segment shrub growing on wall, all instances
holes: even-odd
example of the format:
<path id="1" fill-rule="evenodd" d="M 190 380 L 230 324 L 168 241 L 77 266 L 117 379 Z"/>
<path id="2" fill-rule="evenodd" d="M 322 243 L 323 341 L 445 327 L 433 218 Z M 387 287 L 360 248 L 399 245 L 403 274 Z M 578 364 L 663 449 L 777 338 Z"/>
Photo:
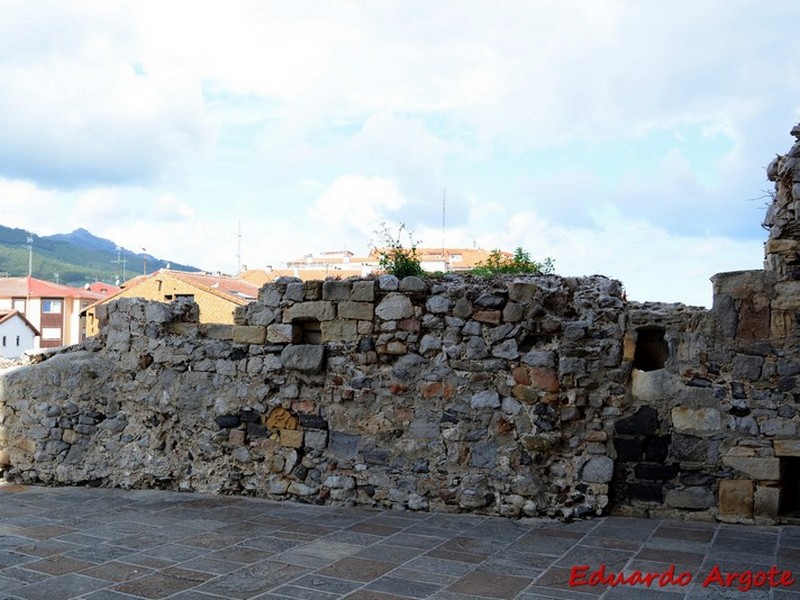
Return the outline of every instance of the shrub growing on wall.
<path id="1" fill-rule="evenodd" d="M 478 267 L 472 270 L 472 274 L 487 276 L 498 274 L 552 274 L 554 270 L 554 261 L 550 256 L 539 262 L 531 259 L 530 254 L 521 247 L 517 247 L 511 256 L 496 249 L 492 250 L 487 260 L 480 263 Z"/>
<path id="2" fill-rule="evenodd" d="M 393 235 L 386 223 L 382 223 L 380 230 L 375 232 L 378 237 L 379 245 L 375 247 L 375 251 L 378 255 L 379 265 L 384 271 L 401 279 L 407 276 L 423 276 L 424 272 L 416 252 L 417 242 L 413 240 L 411 232 L 407 230 L 405 224 L 401 224 L 398 229 L 397 235 Z M 408 237 L 408 248 L 404 244 L 402 239 L 404 231 Z"/>

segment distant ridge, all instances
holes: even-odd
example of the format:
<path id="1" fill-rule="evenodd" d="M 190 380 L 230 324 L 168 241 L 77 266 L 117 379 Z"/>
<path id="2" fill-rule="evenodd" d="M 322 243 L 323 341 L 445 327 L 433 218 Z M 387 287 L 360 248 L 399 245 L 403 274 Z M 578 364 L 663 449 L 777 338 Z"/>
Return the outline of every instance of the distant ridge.
<path id="1" fill-rule="evenodd" d="M 0 275 L 5 276 L 26 276 L 28 272 L 28 238 L 33 236 L 33 277 L 79 287 L 97 280 L 112 283 L 123 280 L 123 265 L 120 261 L 125 260 L 124 278 L 127 279 L 142 273 L 144 253 L 136 253 L 120 247 L 118 256 L 117 244 L 110 240 L 96 236 L 84 228 L 77 229 L 70 233 L 40 236 L 26 230 L 0 225 Z M 201 271 L 195 267 L 157 258 L 147 254 L 146 259 L 148 273 L 169 265 L 176 270 Z"/>

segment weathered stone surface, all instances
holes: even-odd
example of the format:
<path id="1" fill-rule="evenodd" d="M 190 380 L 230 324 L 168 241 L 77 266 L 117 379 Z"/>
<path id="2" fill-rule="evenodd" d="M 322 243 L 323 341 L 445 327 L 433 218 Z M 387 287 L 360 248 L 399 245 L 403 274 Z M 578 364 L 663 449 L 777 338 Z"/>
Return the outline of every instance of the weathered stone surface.
<path id="1" fill-rule="evenodd" d="M 480 409 L 493 408 L 499 408 L 501 405 L 499 394 L 495 391 L 487 391 L 479 392 L 473 395 L 470 401 L 470 407 Z"/>
<path id="2" fill-rule="evenodd" d="M 779 487 L 757 485 L 754 496 L 753 512 L 757 516 L 774 518 L 779 514 L 781 491 Z"/>
<path id="3" fill-rule="evenodd" d="M 676 489 L 668 490 L 665 495 L 664 500 L 665 505 L 669 507 L 674 508 L 693 510 L 701 510 L 710 508 L 715 506 L 716 502 L 715 496 L 710 489 L 703 487 L 690 487 L 683 489 Z"/>
<path id="4" fill-rule="evenodd" d="M 391 292 L 385 296 L 383 300 L 379 303 L 375 309 L 375 314 L 382 319 L 387 320 L 399 320 L 408 318 L 413 316 L 413 305 L 408 297 L 398 292 Z"/>
<path id="5" fill-rule="evenodd" d="M 444 295 L 435 295 L 428 298 L 426 302 L 426 310 L 431 313 L 436 314 L 446 314 L 450 310 L 452 303 L 448 297 Z"/>
<path id="6" fill-rule="evenodd" d="M 722 421 L 720 411 L 715 408 L 693 408 L 681 406 L 672 409 L 671 413 L 672 423 L 675 431 L 679 432 L 714 433 L 720 431 L 722 425 Z"/>
<path id="7" fill-rule="evenodd" d="M 325 347 L 320 345 L 289 345 L 281 353 L 281 362 L 285 369 L 309 372 L 320 372 L 323 368 L 325 356 Z"/>
<path id="8" fill-rule="evenodd" d="M 354 341 L 358 339 L 357 321 L 338 320 L 321 322 L 321 330 L 322 342 L 337 341 Z"/>
<path id="9" fill-rule="evenodd" d="M 724 456 L 722 459 L 723 464 L 732 468 L 743 475 L 756 480 L 763 481 L 776 481 L 780 479 L 780 460 L 776 458 L 746 457 L 737 456 Z"/>
<path id="10" fill-rule="evenodd" d="M 263 344 L 267 338 L 267 328 L 259 325 L 233 325 L 233 341 L 239 344 Z"/>
<path id="11" fill-rule="evenodd" d="M 584 464 L 581 473 L 581 480 L 592 483 L 606 483 L 612 480 L 614 469 L 614 462 L 611 458 L 604 456 L 598 456 L 590 459 Z"/>
<path id="12" fill-rule="evenodd" d="M 364 302 L 346 301 L 338 304 L 338 318 L 342 319 L 363 320 L 371 321 L 374 316 L 374 306 L 372 302 Z"/>
<path id="13" fill-rule="evenodd" d="M 346 301 L 350 299 L 351 295 L 351 282 L 347 281 L 328 280 L 323 282 L 322 289 L 322 300 L 339 301 Z"/>
<path id="14" fill-rule="evenodd" d="M 286 323 L 281 324 L 272 324 L 267 327 L 266 334 L 266 342 L 273 344 L 296 344 L 300 342 L 302 334 L 301 329 L 296 324 Z"/>
<path id="15" fill-rule="evenodd" d="M 795 439 L 791 440 L 787 439 L 775 439 L 773 442 L 774 452 L 775 456 L 781 456 L 800 457 L 800 440 Z"/>
<path id="16" fill-rule="evenodd" d="M 719 486 L 719 510 L 721 515 L 751 516 L 753 512 L 754 502 L 754 485 L 752 480 L 721 480 Z"/>
<path id="17" fill-rule="evenodd" d="M 423 293 L 427 291 L 427 287 L 425 283 L 421 278 L 414 276 L 406 276 L 400 281 L 399 290 L 406 293 Z"/>
<path id="18" fill-rule="evenodd" d="M 307 320 L 328 321 L 334 319 L 336 315 L 334 304 L 329 301 L 311 301 L 309 302 L 298 303 L 291 306 L 286 313 L 290 322 Z"/>

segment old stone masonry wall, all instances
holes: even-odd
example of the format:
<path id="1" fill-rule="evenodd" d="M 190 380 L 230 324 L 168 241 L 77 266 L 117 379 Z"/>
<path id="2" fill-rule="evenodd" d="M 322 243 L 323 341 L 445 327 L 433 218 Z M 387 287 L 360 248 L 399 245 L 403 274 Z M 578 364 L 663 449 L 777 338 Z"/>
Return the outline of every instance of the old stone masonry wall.
<path id="1" fill-rule="evenodd" d="M 309 282 L 288 279 L 263 287 L 259 300 L 237 314 L 238 326 L 198 325 L 194 304 L 161 305 L 128 298 L 109 305 L 101 335 L 84 347 L 8 373 L 2 378 L 6 477 L 14 481 L 166 488 L 436 510 L 474 509 L 507 515 L 580 516 L 600 513 L 606 508 L 614 466 L 609 432 L 624 403 L 630 366 L 622 363 L 624 304 L 619 283 L 602 277 L 572 279 L 553 276 L 492 281 L 451 278 L 435 281 L 384 276 L 376 280 Z"/>
<path id="2" fill-rule="evenodd" d="M 800 517 L 800 142 L 767 168 L 776 190 L 764 224 L 769 229 L 764 270 L 717 274 L 713 279 L 714 302 L 712 310 L 669 304 L 625 302 L 620 283 L 601 276 L 570 278 L 551 276 L 488 279 L 452 276 L 427 281 L 413 277 L 314 282 L 286 278 L 262 288 L 258 301 L 238 310 L 235 325 L 200 325 L 194 303 L 159 304 L 123 298 L 99 312 L 101 335 L 36 364 L 0 372 L 0 465 L 7 480 L 32 483 L 151 487 L 421 510 L 471 510 L 510 516 L 585 517 L 613 510 L 621 513 L 768 523 Z"/>

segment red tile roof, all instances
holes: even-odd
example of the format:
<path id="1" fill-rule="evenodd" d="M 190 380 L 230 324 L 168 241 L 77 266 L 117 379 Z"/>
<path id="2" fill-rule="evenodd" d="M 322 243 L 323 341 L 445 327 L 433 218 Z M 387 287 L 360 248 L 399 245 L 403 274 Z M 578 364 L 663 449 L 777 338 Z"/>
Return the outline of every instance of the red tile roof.
<path id="1" fill-rule="evenodd" d="M 50 282 L 30 277 L 9 277 L 0 279 L 0 297 L 32 297 L 77 298 L 93 300 L 101 299 L 102 295 L 83 288 L 78 288 Z"/>

